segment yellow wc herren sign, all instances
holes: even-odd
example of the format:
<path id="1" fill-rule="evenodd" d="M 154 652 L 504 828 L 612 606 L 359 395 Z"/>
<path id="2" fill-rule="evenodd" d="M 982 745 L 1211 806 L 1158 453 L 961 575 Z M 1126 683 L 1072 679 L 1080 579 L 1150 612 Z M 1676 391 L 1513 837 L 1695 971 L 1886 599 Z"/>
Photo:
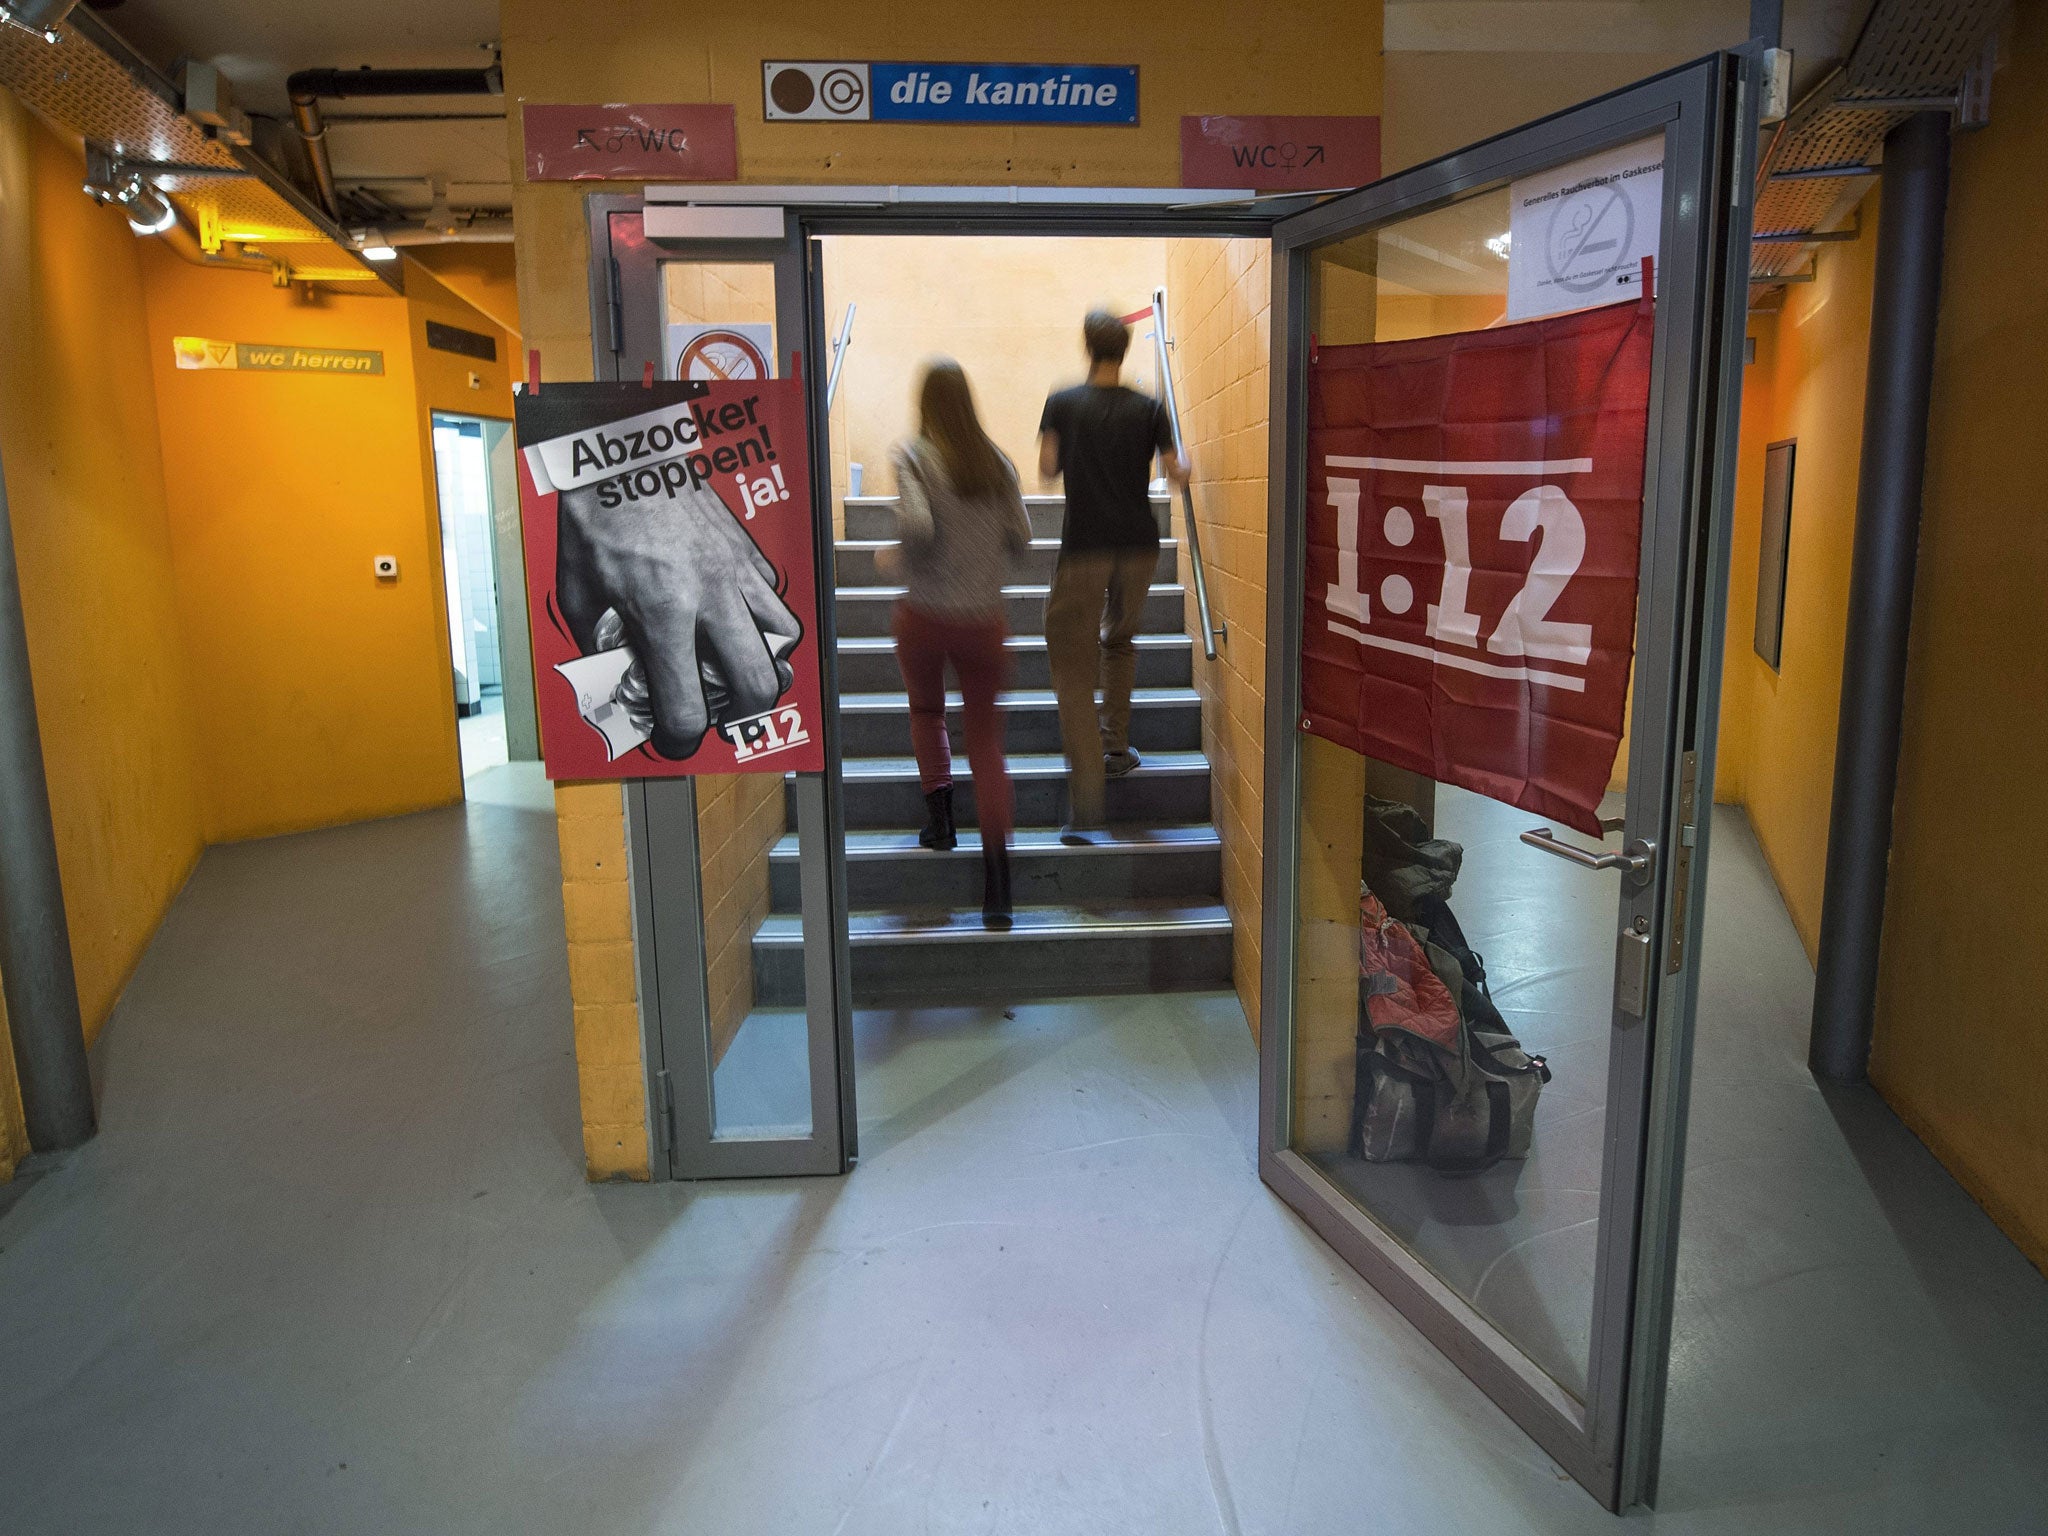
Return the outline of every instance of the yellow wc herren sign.
<path id="1" fill-rule="evenodd" d="M 175 362 L 178 369 L 305 372 L 352 375 L 382 375 L 384 371 L 383 351 L 307 347 L 290 344 L 236 342 L 189 336 L 173 337 Z"/>

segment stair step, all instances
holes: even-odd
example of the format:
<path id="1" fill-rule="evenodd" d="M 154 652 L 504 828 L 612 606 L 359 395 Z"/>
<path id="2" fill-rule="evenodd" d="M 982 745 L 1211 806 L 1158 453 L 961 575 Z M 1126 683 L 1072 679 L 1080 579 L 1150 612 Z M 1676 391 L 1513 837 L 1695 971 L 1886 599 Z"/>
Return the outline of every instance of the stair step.
<path id="1" fill-rule="evenodd" d="M 1210 766 L 1200 751 L 1149 753 L 1137 771 L 1107 783 L 1106 810 L 1111 823 L 1195 823 L 1210 819 Z M 849 758 L 843 764 L 844 825 L 851 830 L 895 830 L 922 825 L 926 811 L 916 763 L 909 756 Z M 1060 754 L 1011 754 L 1007 760 L 1016 800 L 1018 827 L 1058 826 L 1066 810 L 1066 764 Z M 956 755 L 952 770 L 956 786 L 956 819 L 967 825 L 976 822 L 974 791 L 967 762 Z M 789 803 L 790 825 L 794 825 L 793 797 Z"/>
<path id="2" fill-rule="evenodd" d="M 892 539 L 896 536 L 895 509 L 897 497 L 889 496 L 844 497 L 845 536 L 850 539 Z M 1047 495 L 1027 494 L 1024 499 L 1034 537 L 1059 538 L 1064 524 L 1065 497 L 1058 494 Z M 1163 495 L 1154 495 L 1151 500 L 1163 533 L 1167 531 L 1171 515 L 1171 499 Z"/>
<path id="3" fill-rule="evenodd" d="M 881 551 L 895 548 L 895 539 L 849 539 L 835 542 L 835 572 L 837 584 L 843 587 L 857 587 L 881 584 L 885 579 L 877 568 L 876 558 Z M 1018 575 L 1030 581 L 1049 581 L 1058 559 L 1060 544 L 1058 538 L 1034 538 L 1026 552 L 1017 559 L 1013 568 Z M 1178 541 L 1162 538 L 1155 582 L 1168 583 L 1177 580 Z"/>
<path id="4" fill-rule="evenodd" d="M 903 686 L 893 639 L 887 636 L 841 637 L 837 646 L 839 688 L 843 694 L 900 690 Z M 1183 688 L 1192 683 L 1193 643 L 1186 634 L 1143 634 L 1135 637 L 1138 660 L 1137 686 L 1152 688 Z M 1040 690 L 1051 686 L 1046 642 L 1042 635 L 1012 635 L 1005 644 L 1012 664 L 1012 687 Z"/>
<path id="5" fill-rule="evenodd" d="M 884 637 L 890 634 L 891 608 L 905 591 L 899 586 L 841 586 L 835 593 L 836 630 L 841 637 Z M 1038 583 L 1007 586 L 1003 589 L 1006 627 L 1016 635 L 1043 635 L 1043 612 L 1050 585 Z M 1175 583 L 1155 583 L 1150 590 L 1141 625 L 1142 632 L 1155 634 L 1184 633 L 1186 624 L 1184 589 Z"/>
<path id="6" fill-rule="evenodd" d="M 855 911 L 848 920 L 853 984 L 857 1006 L 894 1002 L 935 1003 L 978 999 L 1206 989 L 1230 984 L 1232 962 L 1231 925 L 1227 911 L 1219 903 L 1155 900 L 1017 907 L 1013 929 L 998 932 L 983 928 L 978 909 L 932 908 L 894 912 Z M 767 917 L 755 936 L 752 948 L 757 1002 L 765 1008 L 793 1003 L 803 996 L 802 920 L 792 913 Z"/>
<path id="7" fill-rule="evenodd" d="M 1012 875 L 1016 902 L 1036 906 L 1167 897 L 1220 897 L 1221 851 L 1219 835 L 1208 824 L 1113 827 L 1087 846 L 1066 846 L 1053 828 L 1023 828 L 1012 837 Z M 979 832 L 962 826 L 958 848 L 942 853 L 922 848 L 911 830 L 850 831 L 846 840 L 848 900 L 854 908 L 970 907 L 980 903 L 983 880 Z M 771 850 L 771 904 L 778 913 L 800 909 L 800 856 L 797 838 L 787 835 Z"/>
<path id="8" fill-rule="evenodd" d="M 847 757 L 873 757 L 906 754 L 912 750 L 908 696 L 903 692 L 843 694 L 839 700 L 841 749 Z M 1201 696 L 1191 688 L 1133 689 L 1130 728 L 1131 743 L 1141 752 L 1194 750 L 1201 745 Z M 1063 748 L 1055 696 L 1049 689 L 1009 691 L 999 696 L 1009 753 L 1050 753 Z M 949 731 L 957 738 L 963 729 L 959 694 L 947 693 Z"/>

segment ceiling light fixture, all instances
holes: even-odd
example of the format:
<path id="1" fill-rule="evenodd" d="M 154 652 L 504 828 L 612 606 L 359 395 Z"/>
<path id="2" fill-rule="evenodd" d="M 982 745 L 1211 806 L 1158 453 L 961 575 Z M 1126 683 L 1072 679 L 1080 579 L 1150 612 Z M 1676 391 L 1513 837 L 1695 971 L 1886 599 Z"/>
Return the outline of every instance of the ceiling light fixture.
<path id="1" fill-rule="evenodd" d="M 360 254 L 367 260 L 374 262 L 389 262 L 397 259 L 399 253 L 389 242 L 380 229 L 370 229 L 362 232 L 358 239 Z"/>
<path id="2" fill-rule="evenodd" d="M 135 178 L 118 200 L 127 211 L 130 229 L 137 235 L 150 236 L 162 234 L 175 225 L 177 214 L 169 199 L 160 192 Z"/>
<path id="3" fill-rule="evenodd" d="M 87 149 L 87 178 L 82 187 L 86 194 L 104 205 L 119 207 L 127 216 L 131 230 L 138 235 L 150 236 L 164 233 L 176 223 L 177 214 L 171 200 L 159 189 L 145 181 L 142 174 L 124 165 L 116 153 L 111 155 L 103 146 L 88 144 Z"/>

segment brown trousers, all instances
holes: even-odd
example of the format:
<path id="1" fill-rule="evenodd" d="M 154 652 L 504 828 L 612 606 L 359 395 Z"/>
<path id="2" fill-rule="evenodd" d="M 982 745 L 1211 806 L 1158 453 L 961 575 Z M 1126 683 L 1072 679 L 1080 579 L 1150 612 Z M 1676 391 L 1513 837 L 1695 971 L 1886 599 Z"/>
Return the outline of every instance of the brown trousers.
<path id="1" fill-rule="evenodd" d="M 1135 636 L 1141 627 L 1144 607 L 1161 554 L 1156 547 L 1062 552 L 1052 580 L 1044 618 L 1049 662 L 1069 771 L 1070 819 L 1076 827 L 1097 827 L 1104 820 L 1104 753 L 1120 753 L 1127 748 L 1132 692 L 1136 674 Z"/>

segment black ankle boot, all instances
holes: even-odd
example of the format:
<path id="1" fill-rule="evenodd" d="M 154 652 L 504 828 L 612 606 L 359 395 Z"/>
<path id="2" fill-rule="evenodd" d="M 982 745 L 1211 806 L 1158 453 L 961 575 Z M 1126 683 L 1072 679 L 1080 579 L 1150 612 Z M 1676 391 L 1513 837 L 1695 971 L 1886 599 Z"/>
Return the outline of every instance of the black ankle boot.
<path id="1" fill-rule="evenodd" d="M 923 847 L 939 851 L 949 851 L 957 846 L 957 837 L 953 813 L 953 787 L 947 787 L 926 793 L 925 799 L 928 809 L 928 825 L 919 833 L 918 840 Z"/>
<path id="2" fill-rule="evenodd" d="M 985 929 L 1010 930 L 1013 920 L 1010 861 L 1007 848 L 1000 840 L 991 846 L 984 840 L 983 855 L 985 881 L 982 913 Z"/>

